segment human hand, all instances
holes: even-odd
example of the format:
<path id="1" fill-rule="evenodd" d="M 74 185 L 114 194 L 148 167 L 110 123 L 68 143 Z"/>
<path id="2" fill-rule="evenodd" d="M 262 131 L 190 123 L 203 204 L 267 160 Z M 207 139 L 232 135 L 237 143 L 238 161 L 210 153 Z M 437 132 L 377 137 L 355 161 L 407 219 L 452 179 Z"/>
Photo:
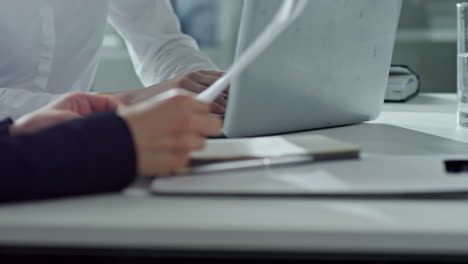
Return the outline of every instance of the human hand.
<path id="1" fill-rule="evenodd" d="M 16 121 L 10 128 L 10 134 L 16 134 L 31 133 L 74 119 L 80 118 L 101 111 L 116 111 L 119 105 L 118 101 L 107 96 L 82 93 L 71 93 L 65 95 L 56 101 L 36 111 L 23 116 Z"/>
<path id="2" fill-rule="evenodd" d="M 199 71 L 191 72 L 169 80 L 143 89 L 113 94 L 115 96 L 126 105 L 130 105 L 142 102 L 148 99 L 172 89 L 182 89 L 196 94 L 200 93 L 217 81 L 224 73 L 223 72 L 207 70 L 201 70 Z M 227 99 L 228 91 L 226 90 L 212 105 L 212 113 L 220 115 L 224 115 L 227 103 Z"/>
<path id="3" fill-rule="evenodd" d="M 143 175 L 150 176 L 160 176 L 183 169 L 188 164 L 190 152 L 204 148 L 206 136 L 220 135 L 222 123 L 219 117 L 215 116 L 210 113 L 210 105 L 196 100 L 193 95 L 183 90 L 175 89 L 166 92 L 156 97 L 139 104 L 127 107 L 120 108 L 118 113 L 126 122 L 132 134 L 136 152 L 138 172 Z"/>

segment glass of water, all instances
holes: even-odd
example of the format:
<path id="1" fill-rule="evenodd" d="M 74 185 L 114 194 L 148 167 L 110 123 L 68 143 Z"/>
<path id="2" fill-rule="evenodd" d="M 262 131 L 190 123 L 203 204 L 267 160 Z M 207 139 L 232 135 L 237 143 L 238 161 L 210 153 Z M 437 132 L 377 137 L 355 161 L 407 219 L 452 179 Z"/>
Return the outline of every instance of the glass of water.
<path id="1" fill-rule="evenodd" d="M 458 66 L 458 82 L 457 86 L 458 104 L 458 123 L 460 126 L 468 128 L 468 3 L 457 3 L 458 15 Z"/>

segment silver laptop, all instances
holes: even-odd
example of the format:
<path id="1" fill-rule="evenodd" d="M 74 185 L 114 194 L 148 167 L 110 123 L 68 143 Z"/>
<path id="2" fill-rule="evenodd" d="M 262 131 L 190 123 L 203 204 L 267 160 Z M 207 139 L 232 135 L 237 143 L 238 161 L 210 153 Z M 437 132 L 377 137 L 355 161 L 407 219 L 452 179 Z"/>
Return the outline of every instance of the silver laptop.
<path id="1" fill-rule="evenodd" d="M 300 18 L 295 22 L 238 78 L 232 82 L 224 125 L 224 134 L 228 137 L 241 137 L 267 135 L 354 124 L 374 119 L 380 114 L 386 89 L 402 0 L 310 0 L 307 8 Z M 238 54 L 246 48 L 258 35 L 272 18 L 282 1 L 274 0 L 245 0 L 238 42 Z"/>

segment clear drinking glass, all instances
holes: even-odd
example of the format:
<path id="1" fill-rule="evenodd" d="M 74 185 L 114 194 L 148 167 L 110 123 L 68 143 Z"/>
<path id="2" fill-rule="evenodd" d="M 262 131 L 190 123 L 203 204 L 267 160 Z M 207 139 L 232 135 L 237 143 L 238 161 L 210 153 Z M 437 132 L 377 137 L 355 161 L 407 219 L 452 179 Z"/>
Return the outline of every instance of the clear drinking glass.
<path id="1" fill-rule="evenodd" d="M 458 61 L 458 74 L 457 72 L 458 78 L 457 90 L 458 100 L 458 123 L 460 126 L 468 128 L 468 30 L 468 3 L 457 3 L 458 15 L 458 55 L 457 53 Z"/>

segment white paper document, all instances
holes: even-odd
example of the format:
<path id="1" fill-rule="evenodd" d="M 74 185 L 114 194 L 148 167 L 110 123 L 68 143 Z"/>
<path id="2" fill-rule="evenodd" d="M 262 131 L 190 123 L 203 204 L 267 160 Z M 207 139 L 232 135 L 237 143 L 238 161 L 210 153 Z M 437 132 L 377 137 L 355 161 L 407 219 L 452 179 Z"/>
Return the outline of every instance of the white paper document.
<path id="1" fill-rule="evenodd" d="M 221 78 L 204 91 L 197 96 L 197 99 L 204 102 L 212 102 L 226 89 L 230 82 L 245 70 L 268 46 L 272 44 L 277 37 L 293 22 L 301 15 L 308 3 L 308 0 L 283 0 L 283 2 L 277 13 L 271 22 L 266 26 L 264 30 L 252 44 L 237 58 L 235 62 L 225 73 Z"/>

